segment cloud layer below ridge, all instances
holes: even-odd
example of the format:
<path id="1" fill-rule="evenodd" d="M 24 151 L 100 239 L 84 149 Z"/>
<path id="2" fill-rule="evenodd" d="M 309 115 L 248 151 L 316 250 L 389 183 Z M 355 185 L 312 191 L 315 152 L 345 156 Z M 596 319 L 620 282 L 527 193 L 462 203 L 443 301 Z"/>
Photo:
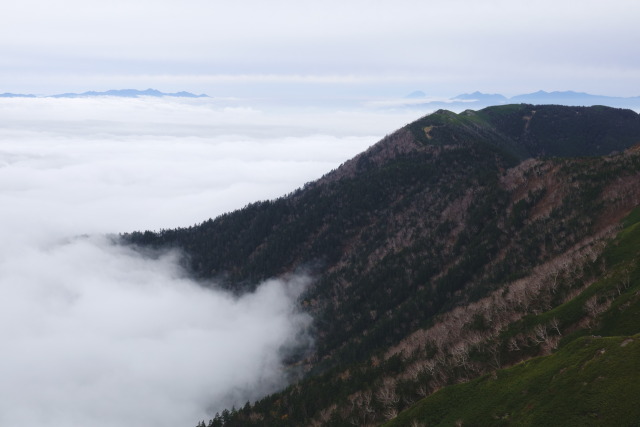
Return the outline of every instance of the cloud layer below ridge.
<path id="1" fill-rule="evenodd" d="M 304 277 L 277 278 L 259 286 L 255 292 L 238 297 L 192 281 L 179 266 L 180 253 L 170 252 L 148 256 L 114 244 L 104 233 L 187 226 L 255 201 L 280 196 L 325 173 L 376 141 L 383 131 L 401 124 L 403 117 L 381 119 L 364 113 L 353 120 L 355 113 L 315 112 L 286 116 L 264 112 L 250 106 L 221 106 L 212 100 L 125 99 L 104 98 L 68 100 L 40 99 L 0 99 L 0 205 L 0 240 L 0 341 L 3 347 L 0 366 L 0 425 L 176 426 L 194 424 L 230 404 L 241 404 L 286 383 L 286 376 L 281 366 L 282 346 L 309 343 L 305 331 L 311 319 L 297 310 L 296 298 L 310 280 Z"/>

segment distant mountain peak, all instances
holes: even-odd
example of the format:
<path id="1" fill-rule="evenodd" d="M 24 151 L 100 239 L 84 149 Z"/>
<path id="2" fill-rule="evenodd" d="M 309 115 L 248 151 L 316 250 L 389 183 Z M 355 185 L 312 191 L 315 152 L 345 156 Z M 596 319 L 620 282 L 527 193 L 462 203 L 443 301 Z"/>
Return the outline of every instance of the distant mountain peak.
<path id="1" fill-rule="evenodd" d="M 2 93 L 1 95 L 0 93 L 0 98 L 35 98 L 36 96 L 32 94 L 24 94 L 6 93 Z"/>
<path id="2" fill-rule="evenodd" d="M 637 106 L 638 102 L 638 98 L 623 98 L 589 94 L 584 92 L 566 91 L 558 91 L 548 92 L 540 89 L 539 91 L 527 94 L 518 95 L 510 98 L 510 102 L 538 104 L 582 105 L 606 105 L 625 108 Z"/>
<path id="3" fill-rule="evenodd" d="M 489 102 L 503 102 L 508 101 L 506 97 L 500 94 L 487 94 L 477 91 L 474 92 L 469 94 L 469 93 L 460 94 L 453 98 L 455 100 L 471 100 Z"/>
<path id="4" fill-rule="evenodd" d="M 415 90 L 417 91 L 414 91 L 405 96 L 405 98 L 411 99 L 422 98 L 426 98 L 426 93 L 422 91 L 419 90 Z"/>

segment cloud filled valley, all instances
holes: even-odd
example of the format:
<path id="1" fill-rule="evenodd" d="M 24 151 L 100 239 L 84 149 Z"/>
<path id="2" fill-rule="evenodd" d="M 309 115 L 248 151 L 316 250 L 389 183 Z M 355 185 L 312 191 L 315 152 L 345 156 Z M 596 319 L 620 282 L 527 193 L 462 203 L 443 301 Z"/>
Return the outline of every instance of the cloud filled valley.
<path id="1" fill-rule="evenodd" d="M 34 248 L 5 257 L 0 270 L 2 277 L 2 336 L 4 349 L 2 359 L 2 425 L 36 425 L 44 422 L 54 425 L 183 425 L 195 416 L 204 417 L 210 405 L 237 404 L 236 398 L 256 398 L 284 382 L 278 349 L 302 333 L 309 319 L 295 310 L 295 299 L 304 284 L 300 278 L 290 282 L 275 280 L 261 285 L 255 293 L 236 298 L 195 284 L 180 272 L 174 255 L 167 254 L 155 259 L 145 258 L 131 250 L 113 245 L 103 237 L 77 239 L 44 248 Z"/>
<path id="2" fill-rule="evenodd" d="M 277 278 L 260 285 L 255 293 L 235 297 L 191 280 L 179 266 L 180 253 L 143 254 L 112 243 L 109 233 L 190 225 L 252 202 L 280 196 L 334 168 L 376 141 L 381 135 L 407 121 L 407 117 L 364 113 L 309 112 L 295 115 L 273 114 L 248 107 L 221 105 L 211 100 L 122 99 L 105 98 L 66 100 L 42 99 L 0 101 L 0 200 L 2 204 L 0 238 L 0 336 L 3 346 L 0 368 L 0 424 L 66 426 L 189 425 L 230 404 L 241 404 L 286 382 L 281 360 L 283 346 L 312 342 L 305 332 L 311 318 L 296 309 L 296 298 L 310 280 L 304 277 Z"/>

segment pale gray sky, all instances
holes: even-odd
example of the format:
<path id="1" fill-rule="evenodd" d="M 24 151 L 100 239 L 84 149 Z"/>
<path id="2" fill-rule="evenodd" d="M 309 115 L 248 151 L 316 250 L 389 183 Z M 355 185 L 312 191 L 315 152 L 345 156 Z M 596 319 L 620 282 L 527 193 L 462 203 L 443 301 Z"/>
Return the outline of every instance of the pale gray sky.
<path id="1" fill-rule="evenodd" d="M 4 19 L 0 32 L 0 92 L 52 93 L 132 87 L 142 89 L 153 87 L 166 91 L 185 90 L 208 93 L 213 96 L 285 96 L 289 97 L 352 96 L 398 96 L 419 88 L 432 95 L 448 95 L 477 90 L 511 95 L 539 90 L 572 90 L 620 96 L 640 95 L 640 32 L 636 22 L 640 12 L 640 1 L 549 0 L 431 1 L 400 0 L 375 2 L 357 0 L 347 1 L 208 1 L 196 0 L 166 1 L 27 0 L 4 3 L 0 10 Z"/>

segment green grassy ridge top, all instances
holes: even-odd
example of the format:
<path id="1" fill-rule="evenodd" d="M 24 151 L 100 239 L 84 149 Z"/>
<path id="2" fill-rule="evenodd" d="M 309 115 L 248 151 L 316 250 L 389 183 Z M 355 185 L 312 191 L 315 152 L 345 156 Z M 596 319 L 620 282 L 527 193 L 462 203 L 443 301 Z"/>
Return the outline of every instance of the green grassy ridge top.
<path id="1" fill-rule="evenodd" d="M 483 141 L 505 149 L 520 159 L 543 156 L 552 157 L 573 157 L 605 155 L 613 151 L 620 151 L 640 142 L 637 135 L 640 131 L 640 115 L 631 110 L 613 108 L 604 106 L 582 107 L 574 107 L 551 105 L 513 104 L 489 107 L 478 111 L 468 110 L 458 114 L 445 110 L 440 110 L 407 125 L 417 139 L 424 144 L 439 145 Z"/>

